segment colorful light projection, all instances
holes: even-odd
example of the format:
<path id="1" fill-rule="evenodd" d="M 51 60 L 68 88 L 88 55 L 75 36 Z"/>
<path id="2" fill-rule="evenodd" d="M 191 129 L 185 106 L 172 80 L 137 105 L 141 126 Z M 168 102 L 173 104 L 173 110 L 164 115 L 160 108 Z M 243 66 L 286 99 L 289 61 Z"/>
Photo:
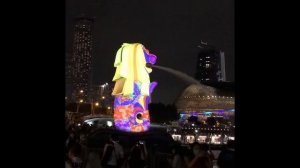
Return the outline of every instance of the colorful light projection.
<path id="1" fill-rule="evenodd" d="M 130 132 L 142 132 L 148 130 L 150 126 L 150 119 L 148 107 L 150 96 L 157 84 L 157 82 L 150 83 L 150 79 L 149 75 L 152 71 L 151 67 L 156 63 L 157 57 L 149 52 L 142 44 L 136 43 L 132 44 L 124 43 L 118 51 L 116 55 L 114 66 L 116 67 L 116 71 L 114 76 L 113 81 L 115 81 L 115 85 L 112 93 L 115 97 L 114 106 L 114 118 L 115 126 L 120 130 Z"/>

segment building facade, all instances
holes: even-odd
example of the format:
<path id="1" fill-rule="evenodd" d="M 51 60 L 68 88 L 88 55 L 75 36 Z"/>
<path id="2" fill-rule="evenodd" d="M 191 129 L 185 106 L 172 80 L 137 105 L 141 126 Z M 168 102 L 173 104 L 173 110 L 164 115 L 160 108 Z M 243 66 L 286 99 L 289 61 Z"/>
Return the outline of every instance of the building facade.
<path id="1" fill-rule="evenodd" d="M 213 82 L 226 81 L 225 62 L 225 53 L 222 51 L 218 50 L 211 46 L 202 43 L 199 47 L 200 49 L 198 56 L 196 72 L 195 78 L 199 80 L 200 82 L 204 83 L 209 82 Z"/>
<path id="2" fill-rule="evenodd" d="M 74 36 L 73 46 L 72 65 L 72 94 L 71 98 L 73 102 L 90 102 L 90 90 L 91 82 L 92 74 L 91 76 L 92 68 L 92 30 L 94 21 L 92 18 L 80 17 L 75 19 Z"/>
<path id="3" fill-rule="evenodd" d="M 65 58 L 65 98 L 66 102 L 70 102 L 71 101 L 73 86 L 71 85 L 73 85 L 72 68 L 72 54 L 68 53 L 66 53 Z"/>

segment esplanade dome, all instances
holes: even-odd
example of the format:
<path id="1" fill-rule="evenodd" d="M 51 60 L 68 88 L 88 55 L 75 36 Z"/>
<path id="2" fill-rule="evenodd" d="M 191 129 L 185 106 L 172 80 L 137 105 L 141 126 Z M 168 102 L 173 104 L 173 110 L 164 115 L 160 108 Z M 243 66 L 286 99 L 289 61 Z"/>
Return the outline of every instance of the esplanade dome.
<path id="1" fill-rule="evenodd" d="M 222 94 L 222 90 L 209 86 L 201 84 L 193 84 L 184 89 L 183 91 L 179 96 L 175 102 L 176 106 L 177 106 L 178 112 L 193 112 L 198 111 L 198 112 L 210 110 L 225 109 L 234 109 L 235 103 L 233 94 Z"/>

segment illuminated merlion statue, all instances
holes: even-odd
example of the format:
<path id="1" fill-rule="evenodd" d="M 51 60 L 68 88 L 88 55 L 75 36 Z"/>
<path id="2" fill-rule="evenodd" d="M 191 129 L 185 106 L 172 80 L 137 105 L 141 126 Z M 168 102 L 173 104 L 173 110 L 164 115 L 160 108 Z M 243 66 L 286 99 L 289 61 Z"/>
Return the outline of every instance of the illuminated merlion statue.
<path id="1" fill-rule="evenodd" d="M 112 94 L 115 98 L 114 105 L 114 118 L 115 126 L 120 130 L 130 132 L 142 132 L 148 130 L 150 125 L 150 119 L 149 115 L 148 106 L 150 95 L 158 83 L 155 82 L 150 83 L 149 73 L 153 72 L 151 68 L 156 61 L 156 56 L 150 53 L 142 44 L 136 43 L 133 44 L 123 43 L 122 47 L 118 50 L 115 58 L 114 67 L 116 67 L 116 71 L 113 80 L 115 84 Z"/>

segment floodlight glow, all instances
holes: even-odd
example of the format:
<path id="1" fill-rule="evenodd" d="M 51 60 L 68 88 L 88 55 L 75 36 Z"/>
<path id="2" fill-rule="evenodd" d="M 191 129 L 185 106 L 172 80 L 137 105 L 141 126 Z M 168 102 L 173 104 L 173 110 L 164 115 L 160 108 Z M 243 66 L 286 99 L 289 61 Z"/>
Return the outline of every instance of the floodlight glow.
<path id="1" fill-rule="evenodd" d="M 113 125 L 112 121 L 107 121 L 107 126 L 110 127 Z"/>

